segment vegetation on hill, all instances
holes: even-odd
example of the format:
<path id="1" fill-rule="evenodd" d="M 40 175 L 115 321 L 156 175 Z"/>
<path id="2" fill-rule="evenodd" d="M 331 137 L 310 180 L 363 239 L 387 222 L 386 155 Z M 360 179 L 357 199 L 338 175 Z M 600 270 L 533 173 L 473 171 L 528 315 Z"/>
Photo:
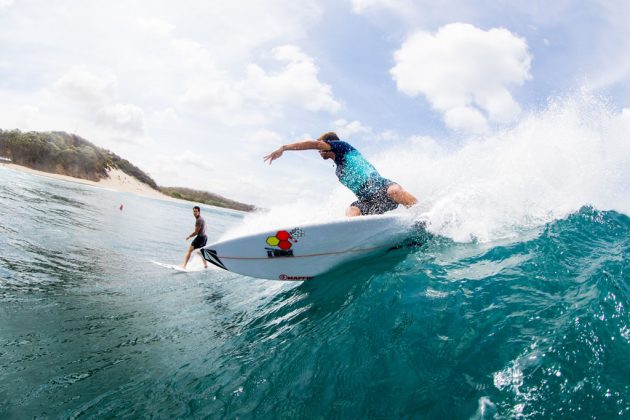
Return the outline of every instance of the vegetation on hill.
<path id="1" fill-rule="evenodd" d="M 22 132 L 18 130 L 12 130 L 8 131 L 0 129 L 0 156 L 8 157 L 16 164 L 42 171 L 60 174 L 95 181 L 108 177 L 108 169 L 118 169 L 155 189 L 173 197 L 222 207 L 248 211 L 253 210 L 254 206 L 241 203 L 210 193 L 183 188 L 170 187 L 166 188 L 159 187 L 153 179 L 133 164 L 108 150 L 96 146 L 90 142 L 76 135 L 63 132 Z"/>
<path id="2" fill-rule="evenodd" d="M 160 187 L 161 192 L 175 198 L 221 207 L 245 211 L 254 211 L 255 206 L 234 201 L 212 193 L 185 188 L 177 187 Z"/>
<path id="3" fill-rule="evenodd" d="M 107 172 L 108 168 L 116 168 L 157 190 L 159 188 L 153 179 L 128 161 L 109 151 L 98 147 L 86 140 L 76 135 L 63 132 L 28 132 L 24 133 L 19 130 L 4 131 L 0 129 L 0 155 L 11 158 L 15 164 L 29 167 L 37 170 L 97 181 L 108 176 Z"/>

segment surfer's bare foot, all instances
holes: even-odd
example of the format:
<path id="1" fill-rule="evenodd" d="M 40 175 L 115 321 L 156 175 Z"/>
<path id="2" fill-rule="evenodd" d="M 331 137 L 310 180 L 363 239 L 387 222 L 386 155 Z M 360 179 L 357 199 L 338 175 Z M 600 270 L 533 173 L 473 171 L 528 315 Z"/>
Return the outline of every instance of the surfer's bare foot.
<path id="1" fill-rule="evenodd" d="M 387 191 L 387 195 L 394 201 L 399 204 L 401 204 L 408 208 L 416 204 L 417 204 L 417 199 L 411 194 L 405 190 L 399 185 L 394 183 L 388 187 Z"/>

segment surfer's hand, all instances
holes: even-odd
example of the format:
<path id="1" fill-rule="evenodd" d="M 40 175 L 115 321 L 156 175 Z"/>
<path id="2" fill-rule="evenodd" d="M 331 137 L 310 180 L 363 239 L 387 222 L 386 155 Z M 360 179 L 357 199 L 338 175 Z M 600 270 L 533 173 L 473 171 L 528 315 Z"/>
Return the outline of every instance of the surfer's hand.
<path id="1" fill-rule="evenodd" d="M 268 161 L 270 165 L 271 164 L 273 160 L 277 159 L 282 156 L 284 150 L 282 149 L 284 148 L 280 148 L 276 150 L 263 158 L 265 162 Z"/>

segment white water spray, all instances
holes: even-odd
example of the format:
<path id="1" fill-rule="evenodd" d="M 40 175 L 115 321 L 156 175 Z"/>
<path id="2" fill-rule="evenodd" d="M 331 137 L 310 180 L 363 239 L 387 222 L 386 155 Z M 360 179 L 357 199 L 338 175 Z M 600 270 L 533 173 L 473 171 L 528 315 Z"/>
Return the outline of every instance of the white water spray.
<path id="1" fill-rule="evenodd" d="M 401 181 L 418 196 L 434 231 L 457 241 L 489 241 L 512 235 L 516 232 L 562 218 L 586 205 L 591 205 L 601 210 L 615 210 L 630 215 L 630 116 L 610 111 L 603 101 L 584 94 L 568 99 L 555 101 L 544 110 L 527 116 L 511 129 L 468 141 L 456 150 L 450 150 L 429 139 L 418 139 L 408 153 L 387 157 L 377 165 L 384 170 L 406 168 L 399 175 Z"/>
<path id="2" fill-rule="evenodd" d="M 367 156 L 383 175 L 396 181 L 419 198 L 420 205 L 411 210 L 412 216 L 427 219 L 433 232 L 461 242 L 476 240 L 483 242 L 514 236 L 520 231 L 538 226 L 566 216 L 585 205 L 591 205 L 600 210 L 614 210 L 630 215 L 630 114 L 611 111 L 605 101 L 586 94 L 579 94 L 572 97 L 552 101 L 546 109 L 526 115 L 514 127 L 479 138 L 467 140 L 456 146 L 425 137 L 416 137 L 395 146 L 384 145 L 378 156 Z M 227 234 L 231 236 L 288 225 L 328 220 L 343 217 L 345 207 L 355 199 L 344 187 L 338 185 L 330 190 L 330 195 L 320 202 L 309 202 L 299 199 L 293 203 L 274 207 L 265 213 L 248 215 L 242 226 Z M 336 182 L 332 174 L 329 182 Z"/>

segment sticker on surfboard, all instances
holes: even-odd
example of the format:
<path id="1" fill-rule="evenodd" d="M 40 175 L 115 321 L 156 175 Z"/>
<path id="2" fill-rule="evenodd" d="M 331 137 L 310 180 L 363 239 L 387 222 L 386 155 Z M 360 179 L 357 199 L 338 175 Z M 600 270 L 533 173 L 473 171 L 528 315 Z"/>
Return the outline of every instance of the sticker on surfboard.
<path id="1" fill-rule="evenodd" d="M 265 248 L 268 258 L 283 257 L 293 257 L 294 255 L 293 245 L 298 243 L 305 235 L 304 229 L 299 228 L 295 228 L 290 230 L 279 230 L 273 235 L 268 235 L 265 242 L 266 244 Z"/>

